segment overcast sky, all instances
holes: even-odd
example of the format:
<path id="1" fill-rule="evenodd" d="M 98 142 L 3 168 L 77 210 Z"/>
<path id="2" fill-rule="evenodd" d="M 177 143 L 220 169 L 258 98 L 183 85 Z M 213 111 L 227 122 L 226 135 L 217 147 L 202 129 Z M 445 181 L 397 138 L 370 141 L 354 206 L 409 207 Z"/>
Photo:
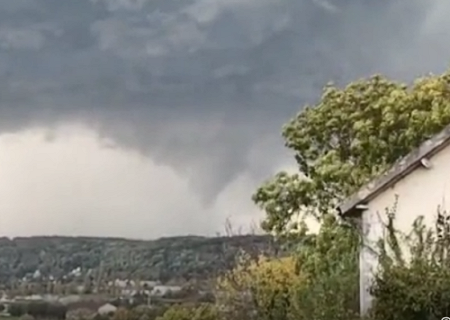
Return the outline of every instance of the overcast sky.
<path id="1" fill-rule="evenodd" d="M 379 72 L 405 81 L 429 71 L 443 72 L 450 63 L 450 42 L 449 1 L 397 0 L 105 0 L 0 0 L 0 233 L 7 236 L 52 234 L 114 236 L 145 238 L 186 234 L 213 235 L 224 228 L 224 220 L 229 217 L 236 227 L 259 221 L 262 215 L 249 199 L 255 187 L 278 170 L 294 168 L 280 137 L 281 126 L 306 103 L 312 103 L 318 98 L 322 85 L 331 80 L 340 83 Z"/>

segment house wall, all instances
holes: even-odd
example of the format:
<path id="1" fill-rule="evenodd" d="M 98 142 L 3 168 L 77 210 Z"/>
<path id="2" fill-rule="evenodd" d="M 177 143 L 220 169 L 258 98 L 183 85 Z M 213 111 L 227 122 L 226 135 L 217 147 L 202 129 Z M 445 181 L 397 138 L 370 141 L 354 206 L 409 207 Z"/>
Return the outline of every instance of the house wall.
<path id="1" fill-rule="evenodd" d="M 360 266 L 361 310 L 363 314 L 369 309 L 372 299 L 368 291 L 373 277 L 373 273 L 377 267 L 377 257 L 370 248 L 373 248 L 378 239 L 383 236 L 383 222 L 387 222 L 386 209 L 391 208 L 396 204 L 395 228 L 403 232 L 410 232 L 414 221 L 420 215 L 424 216 L 424 223 L 431 227 L 436 221 L 437 212 L 439 205 L 443 209 L 450 209 L 450 147 L 447 147 L 429 159 L 432 166 L 429 170 L 421 166 L 373 199 L 368 204 L 368 209 L 362 215 L 362 230 L 364 238 L 364 245 L 360 254 Z"/>

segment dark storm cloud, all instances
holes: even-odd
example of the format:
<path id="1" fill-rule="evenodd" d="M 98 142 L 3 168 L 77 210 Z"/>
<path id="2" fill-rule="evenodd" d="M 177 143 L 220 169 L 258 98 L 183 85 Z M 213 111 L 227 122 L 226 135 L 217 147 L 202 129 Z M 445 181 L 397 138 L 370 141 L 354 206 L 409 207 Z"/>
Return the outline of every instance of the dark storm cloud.
<path id="1" fill-rule="evenodd" d="M 447 64 L 450 46 L 442 42 L 450 32 L 436 27 L 445 22 L 436 8 L 446 4 L 427 4 L 423 1 L 303 0 L 121 0 L 2 0 L 0 6 L 0 128 L 3 132 L 20 130 L 32 126 L 50 126 L 61 121 L 79 121 L 90 124 L 101 134 L 114 139 L 119 146 L 137 149 L 162 163 L 172 166 L 189 177 L 205 199 L 214 197 L 231 179 L 246 169 L 258 177 L 264 176 L 280 154 L 281 141 L 273 138 L 279 135 L 280 126 L 305 103 L 314 101 L 325 83 L 331 80 L 341 83 L 376 72 L 382 72 L 407 80 L 418 72 L 441 71 Z"/>

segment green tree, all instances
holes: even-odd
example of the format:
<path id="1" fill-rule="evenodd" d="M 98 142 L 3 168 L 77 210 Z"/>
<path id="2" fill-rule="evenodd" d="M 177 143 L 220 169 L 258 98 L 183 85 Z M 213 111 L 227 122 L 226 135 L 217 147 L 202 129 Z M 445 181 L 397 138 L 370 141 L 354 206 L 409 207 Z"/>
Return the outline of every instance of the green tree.
<path id="1" fill-rule="evenodd" d="M 297 271 L 302 280 L 292 287 L 291 294 L 291 319 L 326 320 L 330 319 L 341 320 L 359 319 L 359 282 L 358 261 L 359 239 L 355 229 L 346 227 L 339 224 L 333 215 L 325 215 L 319 231 L 313 238 L 310 244 L 299 248 L 297 255 Z"/>
<path id="2" fill-rule="evenodd" d="M 27 312 L 27 306 L 21 303 L 14 303 L 10 305 L 8 309 L 9 314 L 13 317 L 19 317 L 23 315 Z"/>
<path id="3" fill-rule="evenodd" d="M 266 213 L 263 229 L 282 235 L 294 228 L 293 219 L 297 216 L 311 215 L 320 219 L 322 215 L 332 211 L 337 203 L 386 169 L 401 157 L 441 130 L 450 123 L 450 72 L 437 76 L 428 76 L 417 80 L 410 86 L 378 76 L 354 82 L 342 89 L 331 85 L 326 86 L 319 102 L 314 106 L 307 106 L 282 129 L 286 147 L 293 149 L 299 170 L 298 174 L 279 173 L 260 187 L 252 198 Z"/>
<path id="4" fill-rule="evenodd" d="M 270 258 L 261 256 L 255 261 L 244 256 L 236 267 L 220 277 L 217 282 L 217 303 L 221 310 L 225 320 L 239 320 L 243 319 L 248 320 L 287 320 L 290 313 L 291 299 L 292 290 L 302 279 L 301 275 L 298 275 L 296 269 L 296 262 L 293 257 L 279 258 Z"/>
<path id="5" fill-rule="evenodd" d="M 261 257 L 257 261 L 245 257 L 239 262 L 236 268 L 226 273 L 218 279 L 216 300 L 225 320 L 327 320 L 331 318 L 338 320 L 350 320 L 359 318 L 359 305 L 358 248 L 359 241 L 356 230 L 339 225 L 333 215 L 326 215 L 323 220 L 319 232 L 297 247 L 297 252 L 291 256 L 280 258 Z"/>

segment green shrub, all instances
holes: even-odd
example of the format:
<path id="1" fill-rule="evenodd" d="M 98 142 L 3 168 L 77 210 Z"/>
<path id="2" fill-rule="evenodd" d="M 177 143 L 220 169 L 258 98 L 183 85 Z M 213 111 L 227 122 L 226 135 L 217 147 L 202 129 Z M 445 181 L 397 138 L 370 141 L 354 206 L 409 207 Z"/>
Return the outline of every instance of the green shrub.
<path id="1" fill-rule="evenodd" d="M 369 315 L 373 320 L 437 320 L 450 315 L 450 227 L 449 218 L 446 213 L 439 210 L 436 224 L 434 229 L 428 228 L 424 225 L 422 216 L 414 222 L 412 232 L 408 235 L 403 237 L 394 227 L 394 213 L 388 214 L 387 235 L 379 244 L 380 253 L 379 262 L 379 271 L 374 280 L 371 290 L 374 300 Z M 404 257 L 406 252 L 409 257 Z"/>
<path id="2" fill-rule="evenodd" d="M 42 302 L 33 302 L 29 303 L 14 303 L 9 306 L 8 311 L 12 317 L 19 317 L 25 314 L 29 314 L 35 318 L 37 318 L 65 319 L 67 311 L 67 307 L 61 304 Z"/>
<path id="3" fill-rule="evenodd" d="M 293 291 L 291 319 L 318 320 L 349 320 L 359 318 L 359 261 L 358 257 L 359 247 L 359 236 L 355 229 L 342 225 L 331 215 L 325 215 L 318 233 L 312 240 L 310 245 L 301 247 L 297 257 L 298 261 L 298 271 L 304 280 L 299 283 Z"/>
<path id="4" fill-rule="evenodd" d="M 219 315 L 215 306 L 211 304 L 201 304 L 199 305 L 175 305 L 170 308 L 161 316 L 156 319 L 158 320 L 219 320 Z"/>
<path id="5" fill-rule="evenodd" d="M 13 303 L 8 307 L 8 311 L 11 316 L 15 317 L 19 317 L 25 314 L 26 314 L 27 310 L 26 305 L 21 303 Z"/>
<path id="6" fill-rule="evenodd" d="M 359 318 L 359 287 L 358 266 L 359 236 L 354 229 L 340 225 L 332 215 L 325 215 L 318 234 L 304 238 L 304 234 L 297 237 L 298 250 L 288 257 L 282 258 L 270 258 L 264 257 L 256 261 L 242 262 L 233 270 L 225 275 L 218 282 L 219 303 L 225 320 L 350 320 Z"/>

